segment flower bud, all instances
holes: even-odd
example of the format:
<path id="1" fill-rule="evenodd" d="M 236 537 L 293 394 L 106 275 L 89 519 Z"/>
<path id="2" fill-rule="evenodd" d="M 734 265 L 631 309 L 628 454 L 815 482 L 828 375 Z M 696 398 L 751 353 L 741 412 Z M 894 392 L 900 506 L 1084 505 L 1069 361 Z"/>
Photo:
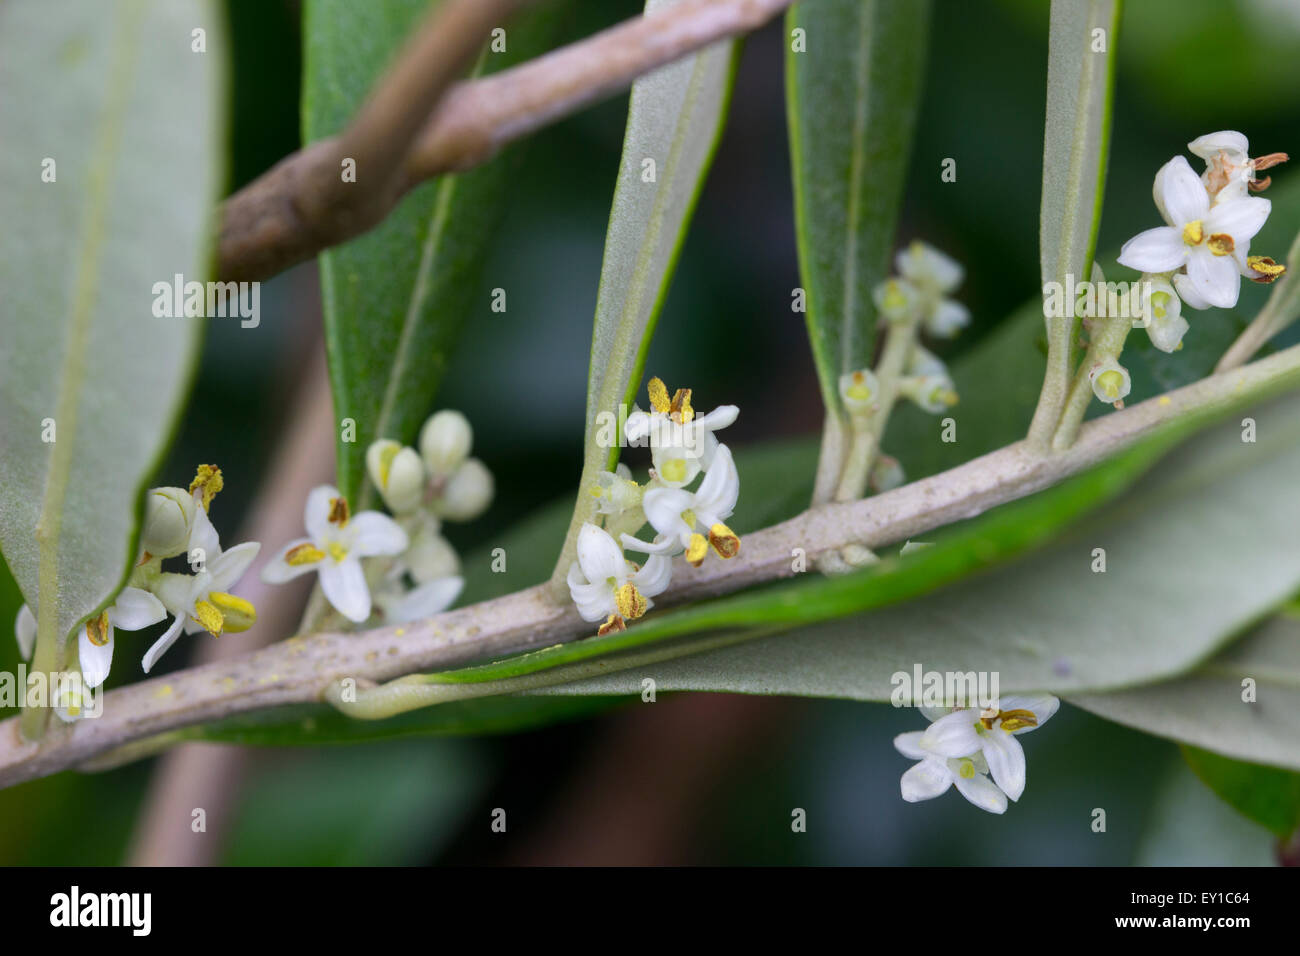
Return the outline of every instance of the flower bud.
<path id="1" fill-rule="evenodd" d="M 466 460 L 472 444 L 472 428 L 464 415 L 454 410 L 443 410 L 431 416 L 423 426 L 419 439 L 420 453 L 430 473 L 437 478 L 452 475 Z"/>
<path id="2" fill-rule="evenodd" d="M 419 455 L 411 448 L 392 440 L 384 439 L 372 443 L 367 450 L 366 458 L 367 470 L 371 481 L 378 490 L 389 508 L 394 514 L 404 514 L 417 508 L 421 502 L 426 480 L 424 465 Z"/>
<path id="3" fill-rule="evenodd" d="M 1153 345 L 1162 351 L 1170 353 L 1178 349 L 1184 336 L 1189 329 L 1189 324 L 1181 315 L 1181 301 L 1174 289 L 1168 282 L 1154 278 L 1150 283 L 1150 294 L 1145 303 L 1143 315 L 1148 335 Z"/>
<path id="4" fill-rule="evenodd" d="M 153 488 L 147 496 L 141 545 L 153 557 L 168 558 L 184 553 L 188 548 L 188 543 L 197 505 L 193 496 L 183 488 L 175 487 Z"/>
<path id="5" fill-rule="evenodd" d="M 851 414 L 863 414 L 872 412 L 877 404 L 879 392 L 879 383 L 875 373 L 867 368 L 842 375 L 839 381 L 839 388 L 842 399 Z"/>
<path id="6" fill-rule="evenodd" d="M 1088 375 L 1094 392 L 1098 399 L 1108 404 L 1122 403 L 1123 398 L 1127 396 L 1131 389 L 1131 380 L 1128 372 L 1114 360 L 1109 360 L 1094 367 Z"/>
<path id="7" fill-rule="evenodd" d="M 481 515 L 489 505 L 494 495 L 494 483 L 492 475 L 485 465 L 477 459 L 471 458 L 465 461 L 446 482 L 436 509 L 441 517 L 454 521 L 469 521 Z"/>
<path id="8" fill-rule="evenodd" d="M 870 486 L 878 493 L 888 491 L 901 486 L 905 483 L 905 473 L 898 459 L 887 455 L 881 455 L 873 465 L 870 477 Z"/>
<path id="9" fill-rule="evenodd" d="M 428 526 L 420 529 L 412 539 L 411 544 L 402 559 L 414 580 L 420 585 L 433 581 L 458 575 L 460 570 L 460 563 L 456 551 L 436 529 L 436 526 Z"/>
<path id="10" fill-rule="evenodd" d="M 909 322 L 918 316 L 921 305 L 921 297 L 916 287 L 904 279 L 890 278 L 878 284 L 873 293 L 873 299 L 882 317 L 893 323 Z"/>

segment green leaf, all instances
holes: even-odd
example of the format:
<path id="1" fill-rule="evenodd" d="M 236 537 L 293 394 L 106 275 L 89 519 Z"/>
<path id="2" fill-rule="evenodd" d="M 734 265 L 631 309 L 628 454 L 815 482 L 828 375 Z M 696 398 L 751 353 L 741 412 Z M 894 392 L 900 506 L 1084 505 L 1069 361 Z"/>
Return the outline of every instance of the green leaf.
<path id="1" fill-rule="evenodd" d="M 1300 621 L 1285 616 L 1272 618 L 1186 676 L 1136 690 L 1112 694 L 1071 695 L 1071 702 L 1107 719 L 1237 759 L 1300 770 L 1300 642 Z M 1240 501 L 1252 501 L 1252 509 L 1273 517 L 1281 527 L 1294 528 L 1295 506 L 1280 514 L 1242 488 Z M 1236 577 L 1215 587 L 1217 595 L 1226 596 L 1241 583 Z M 1244 701 L 1247 679 L 1253 682 L 1254 702 Z M 1223 555 L 1222 569 L 1231 568 L 1230 555 Z"/>
<path id="2" fill-rule="evenodd" d="M 55 4 L 18 0 L 0 5 L 0 109 L 5 147 L 0 153 L 0 278 L 7 316 L 0 353 L 0 546 L 27 602 L 36 609 L 41 628 L 35 666 L 43 671 L 58 666 L 56 648 L 78 623 L 112 600 L 134 560 L 143 492 L 175 430 L 204 329 L 200 318 L 155 316 L 155 282 L 169 290 L 158 302 L 171 305 L 171 286 L 177 273 L 187 282 L 206 280 L 213 211 L 221 176 L 225 41 L 222 17 L 215 4 L 193 0 L 105 4 L 83 0 Z M 191 30 L 206 29 L 207 52 L 191 52 Z"/>
<path id="3" fill-rule="evenodd" d="M 1199 663 L 1231 635 L 1300 588 L 1300 556 L 1292 534 L 1300 509 L 1292 490 L 1300 459 L 1300 397 L 1293 396 L 1252 412 L 1259 424 L 1259 443 L 1243 443 L 1236 422 L 1214 428 L 1176 451 L 1112 506 L 1093 515 L 1027 559 L 969 578 L 927 597 L 851 620 L 756 640 L 656 664 L 651 673 L 660 690 L 711 690 L 888 700 L 893 688 L 889 677 L 920 662 L 930 671 L 998 671 L 1002 691 L 1046 690 L 1058 693 L 1139 685 L 1176 676 Z M 652 618 L 625 632 L 538 652 L 530 659 L 548 665 L 594 656 L 603 640 L 616 649 L 697 633 L 702 643 L 718 642 L 721 628 L 778 626 L 821 621 L 916 596 L 1048 537 L 1084 508 L 1136 478 L 1152 447 L 1143 446 L 1063 486 L 995 511 L 950 539 L 895 565 L 891 560 L 852 577 L 798 582 Z M 607 675 L 539 693 L 639 693 L 640 671 Z M 460 679 L 507 676 L 530 665 L 521 658 L 480 668 Z M 1090 573 L 1097 547 L 1106 550 L 1107 572 Z M 1238 727 L 1222 730 L 1224 736 L 1243 733 Z M 606 661 L 604 671 L 617 670 L 617 661 Z"/>
<path id="4" fill-rule="evenodd" d="M 819 0 L 794 6 L 786 16 L 786 97 L 794 189 L 797 245 L 809 337 L 827 411 L 839 422 L 843 412 L 837 384 L 841 374 L 870 365 L 875 344 L 876 311 L 871 293 L 887 276 L 921 88 L 931 3 L 899 0 Z M 826 452 L 834 455 L 835 431 L 828 431 L 832 445 Z"/>
<path id="5" fill-rule="evenodd" d="M 1172 770 L 1161 785 L 1154 804 L 1143 814 L 1149 822 L 1144 826 L 1134 862 L 1137 866 L 1268 866 L 1276 863 L 1272 839 L 1267 831 L 1244 819 L 1202 785 L 1182 761 L 1174 761 Z M 1150 776 L 1152 768 L 1146 768 L 1144 775 Z"/>
<path id="6" fill-rule="evenodd" d="M 618 445 L 602 435 L 608 431 L 605 415 L 620 423 L 619 410 L 635 403 L 647 352 L 685 234 L 723 129 L 733 81 L 738 43 L 728 40 L 652 73 L 633 83 L 621 162 L 606 238 L 592 340 L 581 489 L 618 462 Z M 552 579 L 562 584 L 579 528 L 591 516 L 590 498 L 580 490 L 569 531 Z M 679 0 L 647 0 L 646 13 L 671 5 Z"/>
<path id="7" fill-rule="evenodd" d="M 1222 799 L 1248 818 L 1262 825 L 1281 838 L 1290 837 L 1300 826 L 1300 773 L 1233 760 L 1195 747 L 1185 746 L 1181 750 L 1188 764 L 1200 779 Z"/>
<path id="8" fill-rule="evenodd" d="M 1040 267 L 1042 283 L 1057 282 L 1068 288 L 1070 275 L 1078 282 L 1091 277 L 1101 213 L 1109 144 L 1121 0 L 1053 0 L 1050 17 L 1049 58 L 1040 222 Z M 1045 441 L 1055 429 L 1076 363 L 1077 320 L 1047 318 L 1049 353 L 1042 400 L 1030 434 Z"/>
<path id="9" fill-rule="evenodd" d="M 513 151 L 469 173 L 442 177 L 411 192 L 379 227 L 345 245 L 322 253 L 320 259 L 325 332 L 337 420 L 355 422 L 355 436 L 338 429 L 337 451 L 339 488 L 354 502 L 367 503 L 372 493 L 365 481 L 364 450 L 380 437 L 412 443 L 432 404 L 465 321 L 472 315 L 490 316 L 480 278 L 489 243 L 509 200 L 511 172 L 520 154 Z M 378 0 L 361 4 L 340 0 L 309 0 L 305 19 L 304 138 L 310 142 L 336 134 L 346 126 L 410 33 L 430 9 L 427 0 Z M 546 4 L 510 23 L 508 53 L 484 52 L 475 73 L 493 72 L 545 51 L 553 40 L 565 5 Z"/>

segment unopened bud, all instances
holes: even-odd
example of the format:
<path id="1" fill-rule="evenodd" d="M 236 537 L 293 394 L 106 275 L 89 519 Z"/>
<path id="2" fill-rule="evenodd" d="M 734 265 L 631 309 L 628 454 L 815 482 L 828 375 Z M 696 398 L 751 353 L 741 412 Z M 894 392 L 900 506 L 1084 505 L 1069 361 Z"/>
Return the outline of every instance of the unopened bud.
<path id="1" fill-rule="evenodd" d="M 485 465 L 477 459 L 471 458 L 465 461 L 446 482 L 436 509 L 439 516 L 452 521 L 469 521 L 481 515 L 489 505 L 494 495 L 494 483 L 492 475 Z"/>
<path id="2" fill-rule="evenodd" d="M 185 489 L 177 487 L 153 488 L 147 496 L 141 547 L 153 557 L 168 558 L 184 553 L 188 548 L 188 543 L 197 505 L 193 495 Z"/>
<path id="3" fill-rule="evenodd" d="M 1108 404 L 1120 403 L 1131 391 L 1131 380 L 1128 372 L 1114 360 L 1109 360 L 1098 365 L 1090 371 L 1089 377 L 1094 393 L 1098 399 Z"/>
<path id="4" fill-rule="evenodd" d="M 464 415 L 454 410 L 446 410 L 435 413 L 427 420 L 420 433 L 419 442 L 420 453 L 431 474 L 435 476 L 448 476 L 455 472 L 466 460 L 472 445 L 472 428 Z"/>
<path id="5" fill-rule="evenodd" d="M 411 448 L 392 440 L 384 439 L 372 443 L 367 450 L 366 458 L 367 470 L 371 481 L 378 490 L 389 508 L 394 514 L 404 514 L 417 508 L 420 504 L 425 484 L 425 468 L 420 456 Z"/>

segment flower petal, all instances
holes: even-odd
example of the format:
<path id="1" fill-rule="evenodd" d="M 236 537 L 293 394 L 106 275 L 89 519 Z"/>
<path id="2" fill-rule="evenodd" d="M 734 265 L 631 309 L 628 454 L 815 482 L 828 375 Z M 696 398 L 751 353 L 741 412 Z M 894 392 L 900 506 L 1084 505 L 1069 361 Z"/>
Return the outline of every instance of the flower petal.
<path id="1" fill-rule="evenodd" d="M 726 444 L 720 444 L 714 454 L 712 463 L 694 496 L 694 510 L 716 517 L 718 521 L 724 520 L 733 513 L 739 495 L 739 478 L 732 454 Z M 649 518 L 649 504 L 646 509 Z"/>
<path id="2" fill-rule="evenodd" d="M 900 786 L 902 798 L 908 802 L 917 802 L 937 797 L 946 791 L 953 781 L 953 775 L 942 761 L 930 758 L 920 761 L 902 775 Z"/>
<path id="3" fill-rule="evenodd" d="M 385 610 L 385 621 L 390 624 L 397 624 L 426 619 L 444 611 L 453 604 L 463 588 L 464 579 L 458 576 L 452 576 L 427 582 L 411 590 L 397 600 L 390 603 Z"/>
<path id="4" fill-rule="evenodd" d="M 365 511 L 353 516 L 345 529 L 350 545 L 350 551 L 359 556 L 396 555 L 406 551 L 409 545 L 408 536 L 396 522 L 386 515 L 375 511 Z"/>
<path id="5" fill-rule="evenodd" d="M 1155 273 L 1168 272 L 1180 267 L 1187 259 L 1188 248 L 1184 242 L 1180 231 L 1176 227 L 1154 227 L 1138 234 L 1125 243 L 1117 260 L 1122 265 L 1144 272 Z"/>
<path id="6" fill-rule="evenodd" d="M 102 645 L 97 645 L 91 640 L 86 625 L 81 628 L 78 643 L 78 659 L 84 681 L 88 687 L 93 688 L 100 686 L 108 676 L 111 666 L 114 644 L 113 627 L 111 623 L 107 629 L 107 641 Z"/>
<path id="7" fill-rule="evenodd" d="M 694 529 L 688 527 L 682 517 L 682 512 L 691 508 L 695 500 L 695 496 L 681 489 L 663 488 L 653 488 L 645 492 L 643 499 L 643 507 L 647 520 L 659 535 L 672 538 L 674 545 L 685 535 L 687 538 Z M 704 483 L 709 481 L 707 474 Z M 714 474 L 711 469 L 709 475 Z"/>
<path id="8" fill-rule="evenodd" d="M 578 562 L 584 575 L 589 582 L 602 584 L 612 577 L 621 584 L 625 582 L 627 577 L 626 561 L 621 548 L 609 533 L 591 523 L 585 523 L 580 530 L 576 546 Z"/>
<path id="9" fill-rule="evenodd" d="M 364 623 L 371 614 L 371 599 L 368 586 L 359 560 L 351 556 L 339 562 L 325 561 L 319 565 L 319 580 L 322 591 L 332 606 L 350 620 L 356 623 Z"/>
<path id="10" fill-rule="evenodd" d="M 1263 226 L 1271 211 L 1271 200 L 1259 197 L 1248 197 L 1219 202 L 1204 220 L 1204 235 L 1226 234 L 1231 236 L 1235 243 L 1245 243 L 1253 239 Z"/>
<path id="11" fill-rule="evenodd" d="M 142 629 L 162 621 L 167 615 L 166 609 L 160 600 L 150 592 L 135 587 L 125 587 L 107 612 L 112 625 L 124 630 L 133 631 Z"/>
<path id="12" fill-rule="evenodd" d="M 975 724 L 979 718 L 980 710 L 972 708 L 967 708 L 948 715 L 934 722 L 923 734 L 920 745 L 932 753 L 949 758 L 955 758 L 967 756 L 981 749 L 981 739 L 975 729 Z"/>
<path id="13" fill-rule="evenodd" d="M 1187 259 L 1187 283 L 1195 289 L 1200 298 L 1212 305 L 1222 308 L 1231 308 L 1235 306 L 1238 298 L 1241 278 L 1234 259 L 1230 256 L 1218 256 L 1206 249 L 1197 249 Z"/>
<path id="14" fill-rule="evenodd" d="M 682 546 L 676 537 L 665 535 L 657 535 L 653 543 L 648 543 L 624 532 L 620 537 L 624 549 L 649 555 L 667 555 L 675 553 L 681 550 Z"/>
<path id="15" fill-rule="evenodd" d="M 1050 694 L 1036 694 L 1032 695 L 1015 695 L 1002 698 L 999 703 L 1001 711 L 1020 710 L 1029 710 L 1034 714 L 1037 720 L 1037 725 L 1020 728 L 1012 733 L 1018 734 L 1025 733 L 1042 726 L 1058 711 L 1060 704 L 1060 699 Z"/>
<path id="16" fill-rule="evenodd" d="M 926 331 L 937 338 L 951 338 L 956 336 L 960 330 L 968 325 L 971 319 L 969 310 L 962 304 L 946 297 L 938 302 L 933 312 L 925 321 Z"/>
<path id="17" fill-rule="evenodd" d="M 1017 800 L 1023 792 L 1026 782 L 1026 766 L 1023 748 L 1012 734 L 997 728 L 980 735 L 982 750 L 993 779 L 1012 801 Z"/>
<path id="18" fill-rule="evenodd" d="M 981 809 L 997 814 L 1003 814 L 1007 808 L 1007 795 L 1001 790 L 982 773 L 978 773 L 970 778 L 964 778 L 959 774 L 953 774 L 953 780 L 959 792 L 970 802 Z"/>
<path id="19" fill-rule="evenodd" d="M 311 538 L 299 538 L 289 542 L 273 555 L 263 567 L 260 576 L 263 583 L 274 584 L 284 583 L 304 574 L 318 570 L 321 560 L 305 563 L 289 564 L 286 560 L 287 554 L 295 549 L 307 545 L 315 547 Z"/>
<path id="20" fill-rule="evenodd" d="M 1223 130 L 1201 136 L 1189 143 L 1187 147 L 1189 152 L 1207 161 L 1216 157 L 1220 151 L 1228 153 L 1228 159 L 1235 163 L 1244 162 L 1248 156 L 1249 146 L 1247 136 L 1237 131 Z"/>
<path id="21" fill-rule="evenodd" d="M 1170 160 L 1157 174 L 1157 183 L 1160 194 L 1156 202 L 1172 226 L 1180 228 L 1187 223 L 1205 218 L 1210 209 L 1209 196 L 1200 177 L 1191 167 L 1185 157 L 1177 156 Z M 1166 271 L 1155 269 L 1147 271 Z"/>
<path id="22" fill-rule="evenodd" d="M 913 731 L 897 735 L 894 739 L 894 745 L 901 754 L 911 759 L 922 760 L 933 755 L 920 746 L 920 741 L 923 736 L 923 731 Z"/>
<path id="23" fill-rule="evenodd" d="M 645 597 L 652 597 L 661 593 L 668 587 L 671 579 L 672 564 L 670 558 L 663 554 L 651 554 L 646 561 L 641 569 L 632 576 L 632 582 Z"/>
<path id="24" fill-rule="evenodd" d="M 185 618 L 181 616 L 177 616 L 165 632 L 147 651 L 142 661 L 142 668 L 145 673 L 149 673 L 152 668 L 159 658 L 173 645 L 180 635 Z"/>
<path id="25" fill-rule="evenodd" d="M 223 552 L 208 564 L 207 571 L 211 576 L 210 591 L 229 591 L 253 562 L 260 550 L 260 542 L 245 542 Z"/>
<path id="26" fill-rule="evenodd" d="M 1186 274 L 1180 273 L 1172 276 L 1172 282 L 1183 304 L 1194 309 L 1203 310 L 1211 308 L 1211 304 L 1203 298 Z"/>
<path id="27" fill-rule="evenodd" d="M 586 583 L 579 565 L 576 561 L 571 564 L 567 577 L 570 594 L 582 618 L 590 622 L 602 621 L 617 610 L 613 591 L 604 583 Z"/>
<path id="28" fill-rule="evenodd" d="M 329 519 L 332 499 L 341 497 L 339 491 L 330 484 L 314 487 L 309 493 L 304 506 L 304 526 L 308 535 L 314 542 L 325 541 L 331 530 Z"/>

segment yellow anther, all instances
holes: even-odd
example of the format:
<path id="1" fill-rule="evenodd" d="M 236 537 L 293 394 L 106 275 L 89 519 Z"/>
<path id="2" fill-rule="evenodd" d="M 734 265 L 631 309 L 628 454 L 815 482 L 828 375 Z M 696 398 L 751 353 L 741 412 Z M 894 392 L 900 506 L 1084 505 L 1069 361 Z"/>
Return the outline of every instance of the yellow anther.
<path id="1" fill-rule="evenodd" d="M 707 553 L 708 547 L 708 540 L 702 535 L 698 533 L 693 533 L 690 540 L 686 553 L 687 560 L 694 566 L 699 566 L 703 561 Z"/>
<path id="2" fill-rule="evenodd" d="M 104 647 L 108 642 L 110 634 L 109 630 L 110 626 L 107 612 L 102 612 L 98 617 L 87 622 L 86 629 L 87 637 L 94 646 Z"/>
<path id="3" fill-rule="evenodd" d="M 851 376 L 851 383 L 846 392 L 846 397 L 856 402 L 865 402 L 872 399 L 873 393 L 865 373 L 861 371 L 854 371 Z"/>
<path id="4" fill-rule="evenodd" d="M 724 524 L 719 522 L 712 525 L 709 532 L 709 542 L 720 558 L 727 559 L 735 556 L 740 548 L 740 538 Z"/>
<path id="5" fill-rule="evenodd" d="M 329 555 L 336 563 L 341 562 L 348 556 L 348 550 L 341 544 L 337 542 L 330 542 L 327 546 Z"/>
<path id="6" fill-rule="evenodd" d="M 654 411 L 667 414 L 671 409 L 671 403 L 666 386 L 662 380 L 657 377 L 652 377 L 647 387 L 650 404 Z"/>
<path id="7" fill-rule="evenodd" d="M 350 516 L 348 504 L 346 498 L 341 497 L 330 498 L 330 508 L 327 521 L 341 528 L 347 525 Z"/>
<path id="8" fill-rule="evenodd" d="M 617 614 L 611 614 L 603 624 L 598 628 L 597 635 L 602 636 L 611 632 L 622 631 L 626 630 L 626 622 Z"/>
<path id="9" fill-rule="evenodd" d="M 239 632 L 248 630 L 256 621 L 256 611 L 254 605 L 247 600 L 225 592 L 211 592 L 208 599 L 220 612 L 223 618 L 223 630 L 231 632 Z"/>
<path id="10" fill-rule="evenodd" d="M 1283 264 L 1278 263 L 1270 257 L 1264 256 L 1248 256 L 1247 263 L 1250 268 L 1259 274 L 1259 278 L 1253 277 L 1253 281 L 1269 285 L 1285 272 L 1287 267 Z"/>
<path id="11" fill-rule="evenodd" d="M 688 469 L 685 459 L 677 458 L 664 461 L 659 471 L 662 478 L 667 481 L 674 482 L 683 482 L 686 478 Z"/>
<path id="12" fill-rule="evenodd" d="M 195 611 L 193 618 L 206 630 L 214 636 L 219 636 L 223 629 L 224 623 L 224 616 L 218 608 L 207 600 L 200 600 L 195 603 Z"/>
<path id="13" fill-rule="evenodd" d="M 694 418 L 694 412 L 690 402 L 692 391 L 687 388 L 679 388 L 675 393 L 670 405 L 669 414 L 680 424 L 687 424 Z"/>
<path id="14" fill-rule="evenodd" d="M 1210 235 L 1206 245 L 1215 256 L 1222 256 L 1230 254 L 1235 250 L 1235 243 L 1231 235 L 1222 233 Z"/>
<path id="15" fill-rule="evenodd" d="M 195 490 L 201 489 L 201 503 L 205 511 L 209 510 L 210 503 L 217 493 L 223 489 L 224 484 L 220 468 L 214 465 L 204 465 L 199 466 L 194 479 L 189 486 L 189 490 L 192 495 Z"/>
<path id="16" fill-rule="evenodd" d="M 1025 709 L 1016 709 L 1008 711 L 999 711 L 996 716 L 981 716 L 981 721 L 986 729 L 992 729 L 995 720 L 1001 719 L 1001 727 L 1004 731 L 1011 732 L 1028 727 L 1036 727 L 1038 723 L 1036 716 L 1032 711 Z"/>
<path id="17" fill-rule="evenodd" d="M 628 583 L 621 586 L 616 593 L 616 604 L 620 616 L 626 620 L 634 620 L 644 615 L 648 606 L 646 600 L 633 583 Z"/>
<path id="18" fill-rule="evenodd" d="M 1204 238 L 1203 222 L 1199 219 L 1186 224 L 1183 229 L 1182 236 L 1184 243 L 1190 246 L 1195 246 L 1200 244 Z"/>
<path id="19" fill-rule="evenodd" d="M 318 562 L 325 557 L 324 553 L 313 545 L 308 543 L 304 543 L 289 550 L 285 556 L 285 562 L 291 566 L 299 566 Z"/>

